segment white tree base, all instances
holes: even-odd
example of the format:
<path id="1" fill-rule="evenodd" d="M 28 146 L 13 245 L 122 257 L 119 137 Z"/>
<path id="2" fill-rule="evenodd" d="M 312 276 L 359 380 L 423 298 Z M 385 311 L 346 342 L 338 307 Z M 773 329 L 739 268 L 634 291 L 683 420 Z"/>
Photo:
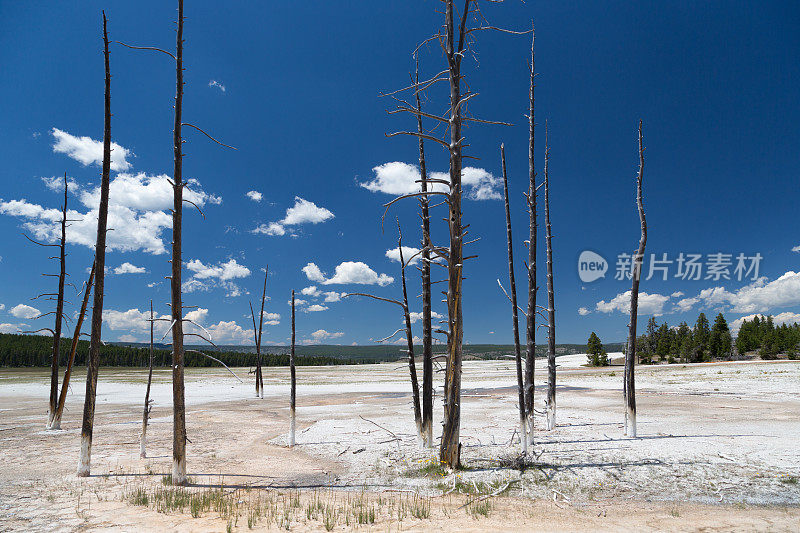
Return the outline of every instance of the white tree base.
<path id="1" fill-rule="evenodd" d="M 547 423 L 547 430 L 550 431 L 554 429 L 556 425 L 556 408 L 555 404 L 547 406 L 547 417 L 546 415 Z"/>
<path id="2" fill-rule="evenodd" d="M 85 436 L 81 436 L 81 448 L 79 464 L 77 474 L 80 477 L 85 477 L 89 476 L 90 472 L 91 443 L 91 439 Z"/>
<path id="3" fill-rule="evenodd" d="M 186 461 L 185 457 L 178 460 L 173 460 L 172 481 L 172 485 L 182 485 L 186 484 L 187 480 L 186 469 Z"/>
<path id="4" fill-rule="evenodd" d="M 146 429 L 143 429 L 140 439 L 140 457 L 142 458 L 146 458 Z"/>
<path id="5" fill-rule="evenodd" d="M 524 417 L 520 417 L 520 426 L 519 428 L 521 445 L 522 449 L 522 454 L 527 456 L 528 450 L 528 440 L 527 425 Z"/>
<path id="6" fill-rule="evenodd" d="M 636 438 L 637 434 L 636 427 L 636 413 L 629 411 L 626 414 L 626 419 L 625 432 L 626 436 L 632 438 Z"/>
<path id="7" fill-rule="evenodd" d="M 290 419 L 289 447 L 291 447 L 295 445 L 295 430 L 296 424 L 295 417 L 293 414 Z"/>

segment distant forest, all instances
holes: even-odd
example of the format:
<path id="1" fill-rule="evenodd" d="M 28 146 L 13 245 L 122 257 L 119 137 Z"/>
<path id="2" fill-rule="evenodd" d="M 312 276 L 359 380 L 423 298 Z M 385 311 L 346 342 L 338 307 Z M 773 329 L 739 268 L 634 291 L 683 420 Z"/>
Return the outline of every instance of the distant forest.
<path id="1" fill-rule="evenodd" d="M 395 345 L 355 346 L 325 345 L 296 346 L 296 365 L 301 366 L 319 366 L 357 364 L 394 361 L 406 357 L 406 351 Z M 49 367 L 52 353 L 52 337 L 47 336 L 12 334 L 0 334 L 0 367 Z M 111 342 L 101 348 L 101 366 L 147 367 L 149 360 L 149 345 L 141 343 L 127 343 Z M 210 346 L 187 346 L 188 349 L 197 349 L 224 361 L 228 366 L 244 367 L 255 366 L 256 358 L 253 346 L 224 345 L 218 349 Z M 513 353 L 513 345 L 464 345 L 464 359 L 494 359 L 505 358 Z M 262 364 L 266 366 L 288 366 L 289 350 L 287 346 L 263 346 Z M 171 359 L 169 345 L 157 344 L 154 351 L 154 366 L 169 366 Z M 186 367 L 215 367 L 217 363 L 199 354 L 186 352 Z M 558 355 L 581 353 L 586 352 L 586 345 L 576 344 L 560 344 L 556 351 Z M 88 340 L 81 340 L 78 344 L 75 362 L 76 366 L 85 366 L 88 352 Z M 62 338 L 60 350 L 60 366 L 66 365 L 72 339 Z M 606 348 L 612 351 L 622 351 L 622 343 L 609 343 Z M 541 345 L 536 348 L 537 357 L 545 356 L 546 346 Z"/>

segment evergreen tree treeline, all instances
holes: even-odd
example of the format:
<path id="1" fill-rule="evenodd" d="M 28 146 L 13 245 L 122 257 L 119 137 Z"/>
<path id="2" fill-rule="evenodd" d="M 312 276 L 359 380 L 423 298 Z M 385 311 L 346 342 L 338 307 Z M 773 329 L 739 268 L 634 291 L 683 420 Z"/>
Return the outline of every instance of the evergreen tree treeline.
<path id="1" fill-rule="evenodd" d="M 0 334 L 0 367 L 50 367 L 52 353 L 52 337 L 35 335 L 9 334 Z M 101 366 L 147 367 L 149 363 L 149 348 L 108 344 L 101 347 Z M 214 350 L 207 352 L 232 367 L 246 367 L 255 365 L 257 355 L 253 353 Z M 350 364 L 359 364 L 357 360 L 323 356 L 301 356 L 295 357 L 295 365 L 300 366 L 320 366 Z M 185 356 L 185 367 L 215 367 L 219 364 L 199 354 L 187 352 Z M 262 366 L 289 366 L 289 354 L 262 354 Z M 89 340 L 79 341 L 74 364 L 78 366 L 85 366 L 88 353 Z M 171 351 L 157 348 L 154 352 L 154 366 L 169 366 L 171 362 Z M 59 365 L 66 365 L 72 340 L 68 338 L 62 338 L 59 361 Z"/>

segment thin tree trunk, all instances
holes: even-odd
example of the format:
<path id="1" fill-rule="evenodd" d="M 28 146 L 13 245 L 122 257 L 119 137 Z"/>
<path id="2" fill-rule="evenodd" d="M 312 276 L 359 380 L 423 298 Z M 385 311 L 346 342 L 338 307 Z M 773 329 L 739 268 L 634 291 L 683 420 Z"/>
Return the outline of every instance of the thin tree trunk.
<path id="1" fill-rule="evenodd" d="M 647 227 L 644 210 L 642 189 L 644 160 L 643 153 L 642 121 L 640 119 L 638 131 L 639 159 L 639 168 L 637 178 L 637 207 L 640 220 L 641 234 L 638 249 L 634 258 L 634 265 L 632 275 L 632 281 L 630 315 L 628 342 L 625 360 L 624 392 L 626 408 L 625 425 L 625 435 L 630 437 L 636 438 L 636 410 L 634 365 L 636 354 L 636 337 L 638 302 L 638 298 L 641 270 L 647 238 Z"/>
<path id="2" fill-rule="evenodd" d="M 58 382 L 60 347 L 62 329 L 64 302 L 64 292 L 66 273 L 65 257 L 66 235 L 66 228 L 68 193 L 67 175 L 65 171 L 64 178 L 64 203 L 62 209 L 61 231 L 59 261 L 60 269 L 58 279 L 58 289 L 53 339 L 51 369 L 51 379 L 47 429 L 59 429 L 60 425 L 56 427 L 54 422 L 58 406 Z"/>
<path id="3" fill-rule="evenodd" d="M 448 65 L 450 94 L 449 141 L 449 163 L 450 187 L 448 224 L 450 241 L 449 252 L 447 301 L 449 329 L 444 392 L 444 423 L 440 449 L 440 460 L 451 468 L 460 468 L 460 430 L 461 380 L 463 337 L 462 284 L 463 278 L 463 233 L 461 208 L 462 178 L 462 130 L 463 106 L 461 88 L 461 62 L 464 56 L 466 33 L 465 27 L 471 0 L 465 0 L 458 30 L 458 40 L 457 49 L 455 42 L 454 9 L 453 0 L 445 0 L 445 54 Z"/>
<path id="4" fill-rule="evenodd" d="M 266 291 L 268 271 L 268 264 L 265 269 L 265 274 L 264 281 L 261 304 L 258 336 L 256 380 L 256 395 L 263 398 L 263 377 L 262 368 L 261 345 L 263 326 L 264 307 L 266 295 Z"/>
<path id="5" fill-rule="evenodd" d="M 146 458 L 146 437 L 150 408 L 150 395 L 153 371 L 154 347 L 154 317 L 152 299 L 150 302 L 150 343 L 148 380 L 146 390 L 143 412 L 142 429 L 140 441 L 140 458 Z"/>
<path id="6" fill-rule="evenodd" d="M 172 259 L 171 266 L 171 305 L 172 323 L 173 411 L 173 455 L 172 484 L 183 485 L 187 483 L 186 454 L 185 398 L 184 375 L 184 340 L 182 316 L 182 218 L 183 190 L 184 184 L 182 178 L 182 137 L 181 133 L 182 119 L 183 74 L 183 0 L 178 0 L 178 12 L 176 46 L 176 90 L 173 138 L 174 150 L 174 186 Z"/>
<path id="7" fill-rule="evenodd" d="M 410 378 L 412 387 L 412 397 L 415 421 L 418 434 L 424 444 L 425 438 L 422 423 L 422 419 L 420 406 L 419 389 L 415 360 L 413 334 L 408 304 L 405 270 L 405 265 L 402 248 L 402 235 L 400 235 L 398 242 L 398 248 L 400 256 L 402 288 L 403 292 L 403 308 L 408 349 Z M 398 222 L 398 232 L 400 230 Z"/>
<path id="8" fill-rule="evenodd" d="M 512 229 L 509 200 L 508 183 L 504 145 L 501 143 L 501 155 L 504 189 L 505 211 L 507 227 L 507 234 L 510 294 L 512 309 L 512 317 L 518 392 L 519 414 L 519 428 L 522 453 L 527 455 L 528 449 L 528 443 L 526 419 L 524 378 L 522 366 L 518 316 L 518 309 L 514 267 Z"/>
<path id="9" fill-rule="evenodd" d="M 535 365 L 536 309 L 537 290 L 537 196 L 536 175 L 534 163 L 534 140 L 535 136 L 534 105 L 535 74 L 534 49 L 535 37 L 532 25 L 529 100 L 529 186 L 527 196 L 527 200 L 529 212 L 528 269 L 528 299 L 526 327 L 525 404 L 526 414 L 530 444 L 533 444 L 534 406 L 534 377 Z"/>
<path id="10" fill-rule="evenodd" d="M 60 429 L 61 421 L 65 405 L 72 370 L 83 323 L 87 309 L 89 296 L 92 291 L 95 273 L 95 264 L 93 263 L 85 290 L 79 314 L 77 319 L 72 341 L 66 369 L 65 371 L 58 403 L 51 429 Z"/>
<path id="11" fill-rule="evenodd" d="M 548 380 L 547 413 L 547 430 L 553 430 L 556 425 L 556 372 L 555 349 L 555 320 L 553 274 L 552 245 L 552 239 L 549 204 L 549 148 L 547 144 L 547 129 L 546 131 L 544 178 L 545 198 L 544 197 L 545 211 L 546 244 L 548 307 Z"/>
<path id="12" fill-rule="evenodd" d="M 86 388 L 81 437 L 81 452 L 78 470 L 78 476 L 86 477 L 90 474 L 92 437 L 95 408 L 97 377 L 99 367 L 104 289 L 106 240 L 110 181 L 111 147 L 111 113 L 110 96 L 111 82 L 109 54 L 109 45 L 106 16 L 103 11 L 103 33 L 105 74 L 103 158 L 101 180 L 101 192 L 98 213 L 98 222 L 95 252 L 95 267 L 96 277 L 93 304 Z"/>
<path id="13" fill-rule="evenodd" d="M 295 441 L 296 417 L 296 381 L 295 358 L 295 291 L 292 289 L 291 312 L 291 338 L 290 361 L 290 378 L 291 382 L 290 389 L 290 426 L 289 445 L 294 447 Z"/>
<path id="14" fill-rule="evenodd" d="M 423 363 L 422 398 L 422 430 L 423 440 L 426 447 L 433 447 L 432 429 L 433 423 L 433 373 L 431 284 L 430 261 L 431 256 L 430 249 L 431 245 L 430 230 L 429 200 L 427 195 L 421 195 L 420 200 L 422 224 L 422 263 L 421 267 L 422 287 L 422 357 Z M 421 184 L 421 192 L 427 192 L 427 173 L 423 138 L 419 135 L 419 160 Z M 417 130 L 419 134 L 423 135 L 422 120 L 422 109 L 420 95 L 417 90 L 415 94 L 417 111 Z M 419 62 L 417 57 L 415 76 L 415 83 L 419 82 L 418 70 Z"/>

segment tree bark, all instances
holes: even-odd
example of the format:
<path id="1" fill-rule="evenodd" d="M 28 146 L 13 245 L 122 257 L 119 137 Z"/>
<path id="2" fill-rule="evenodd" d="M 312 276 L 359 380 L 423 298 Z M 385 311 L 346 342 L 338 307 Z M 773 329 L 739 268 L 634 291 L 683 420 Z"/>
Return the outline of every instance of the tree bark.
<path id="1" fill-rule="evenodd" d="M 521 351 L 519 330 L 518 311 L 513 254 L 513 248 L 512 229 L 509 200 L 508 183 L 504 145 L 501 144 L 501 157 L 504 189 L 505 211 L 507 227 L 507 236 L 510 294 L 512 309 L 512 318 L 518 391 L 519 415 L 519 428 L 522 453 L 526 456 L 528 449 L 524 380 L 521 357 Z"/>
<path id="2" fill-rule="evenodd" d="M 398 247 L 401 266 L 401 275 L 403 295 L 403 308 L 407 339 L 410 377 L 412 388 L 412 397 L 415 422 L 419 436 L 424 444 L 425 438 L 422 423 L 422 419 L 420 406 L 419 389 L 415 360 L 413 334 L 408 304 L 405 270 L 405 265 L 402 248 L 402 236 L 400 235 L 398 242 Z M 400 230 L 398 222 L 398 232 Z"/>
<path id="3" fill-rule="evenodd" d="M 449 131 L 450 135 L 449 156 L 450 191 L 448 220 L 450 244 L 449 251 L 447 304 L 449 329 L 444 392 L 444 423 L 440 449 L 440 461 L 452 468 L 460 467 L 460 423 L 463 334 L 462 290 L 463 270 L 463 233 L 461 208 L 462 168 L 462 128 L 463 106 L 461 90 L 461 63 L 464 53 L 466 33 L 465 27 L 471 0 L 465 0 L 458 30 L 454 26 L 454 0 L 445 0 L 445 54 L 448 65 L 450 94 Z M 456 48 L 455 31 L 458 31 L 458 43 Z"/>
<path id="4" fill-rule="evenodd" d="M 296 381 L 295 358 L 295 291 L 292 289 L 291 312 L 291 338 L 290 361 L 290 378 L 291 382 L 290 389 L 290 426 L 289 445 L 294 447 L 295 443 L 296 417 Z"/>
<path id="5" fill-rule="evenodd" d="M 66 237 L 66 228 L 68 193 L 67 175 L 65 171 L 64 178 L 64 203 L 62 208 L 61 235 L 59 249 L 59 263 L 60 267 L 58 279 L 58 289 L 53 340 L 51 368 L 51 378 L 47 429 L 60 429 L 54 423 L 55 418 L 58 407 L 58 382 L 60 347 L 62 329 L 64 302 L 64 292 L 66 273 L 65 255 Z"/>
<path id="6" fill-rule="evenodd" d="M 95 264 L 93 263 L 85 290 L 79 314 L 77 319 L 72 341 L 66 369 L 63 378 L 61 391 L 55 415 L 52 422 L 51 429 L 60 429 L 61 422 L 73 366 L 81 331 L 87 308 L 89 296 L 92 291 L 95 273 Z"/>
<path id="7" fill-rule="evenodd" d="M 534 144 L 535 137 L 534 90 L 535 64 L 534 47 L 535 39 L 534 30 L 532 25 L 529 101 L 529 184 L 527 199 L 529 213 L 528 268 L 528 300 L 526 324 L 525 406 L 530 444 L 533 444 L 534 406 L 534 382 L 535 360 L 536 315 L 537 285 L 537 191 L 534 158 L 535 149 Z"/>
<path id="8" fill-rule="evenodd" d="M 146 458 L 146 437 L 150 408 L 150 395 L 153 371 L 154 347 L 154 317 L 152 299 L 150 302 L 150 337 L 149 368 L 148 379 L 144 403 L 142 425 L 142 429 L 140 441 L 140 458 Z"/>
<path id="9" fill-rule="evenodd" d="M 187 484 L 186 465 L 185 390 L 184 385 L 184 340 L 182 316 L 182 218 L 183 190 L 184 184 L 182 178 L 182 137 L 181 133 L 182 119 L 183 74 L 183 0 L 178 0 L 178 13 L 176 47 L 176 90 L 173 138 L 174 148 L 174 171 L 173 180 L 174 184 L 172 260 L 171 265 L 171 309 L 172 319 L 173 415 L 173 455 L 172 484 L 177 485 Z"/>
<path id="10" fill-rule="evenodd" d="M 261 302 L 259 326 L 258 330 L 257 349 L 256 387 L 256 395 L 261 397 L 263 400 L 263 379 L 262 368 L 261 345 L 263 326 L 264 307 L 266 295 L 266 291 L 268 271 L 268 264 L 265 270 L 264 282 Z"/>
<path id="11" fill-rule="evenodd" d="M 97 377 L 99 367 L 104 289 L 106 240 L 110 181 L 111 147 L 111 115 L 110 96 L 111 82 L 109 52 L 109 45 L 106 16 L 103 11 L 103 33 L 105 76 L 103 156 L 101 180 L 101 192 L 98 213 L 98 222 L 95 252 L 95 272 L 96 277 L 93 304 L 86 388 L 81 436 L 81 453 L 77 476 L 87 477 L 90 473 L 92 437 L 95 408 Z"/>
<path id="12" fill-rule="evenodd" d="M 625 360 L 625 372 L 624 391 L 626 408 L 625 425 L 625 436 L 636 438 L 636 414 L 634 364 L 636 355 L 636 336 L 637 326 L 638 296 L 642 263 L 647 239 L 647 227 L 643 202 L 642 186 L 644 161 L 643 152 L 642 122 L 640 119 L 638 131 L 639 159 L 639 166 L 637 178 L 637 207 L 640 220 L 641 234 L 638 249 L 634 258 L 634 263 L 632 275 L 632 283 L 628 343 Z"/>
<path id="13" fill-rule="evenodd" d="M 553 430 L 556 425 L 556 372 L 555 349 L 555 321 L 552 250 L 552 239 L 549 204 L 549 149 L 546 139 L 545 148 L 544 183 L 545 192 L 544 203 L 545 211 L 547 278 L 548 304 L 548 385 L 547 408 L 547 430 Z"/>
<path id="14" fill-rule="evenodd" d="M 422 434 L 425 447 L 433 447 L 432 427 L 433 423 L 433 374 L 431 282 L 430 261 L 431 256 L 430 249 L 431 245 L 430 230 L 429 200 L 427 195 L 422 195 L 419 200 L 421 209 L 422 229 L 421 275 L 422 291 L 422 359 L 423 363 L 422 396 Z M 419 162 L 422 193 L 427 191 L 427 172 L 424 148 L 424 140 L 420 135 L 418 139 L 419 149 Z M 417 113 L 417 130 L 419 134 L 423 134 L 422 121 L 422 109 L 420 96 L 418 90 L 415 94 Z M 415 76 L 415 83 L 419 83 L 418 70 L 419 62 L 417 58 Z"/>

